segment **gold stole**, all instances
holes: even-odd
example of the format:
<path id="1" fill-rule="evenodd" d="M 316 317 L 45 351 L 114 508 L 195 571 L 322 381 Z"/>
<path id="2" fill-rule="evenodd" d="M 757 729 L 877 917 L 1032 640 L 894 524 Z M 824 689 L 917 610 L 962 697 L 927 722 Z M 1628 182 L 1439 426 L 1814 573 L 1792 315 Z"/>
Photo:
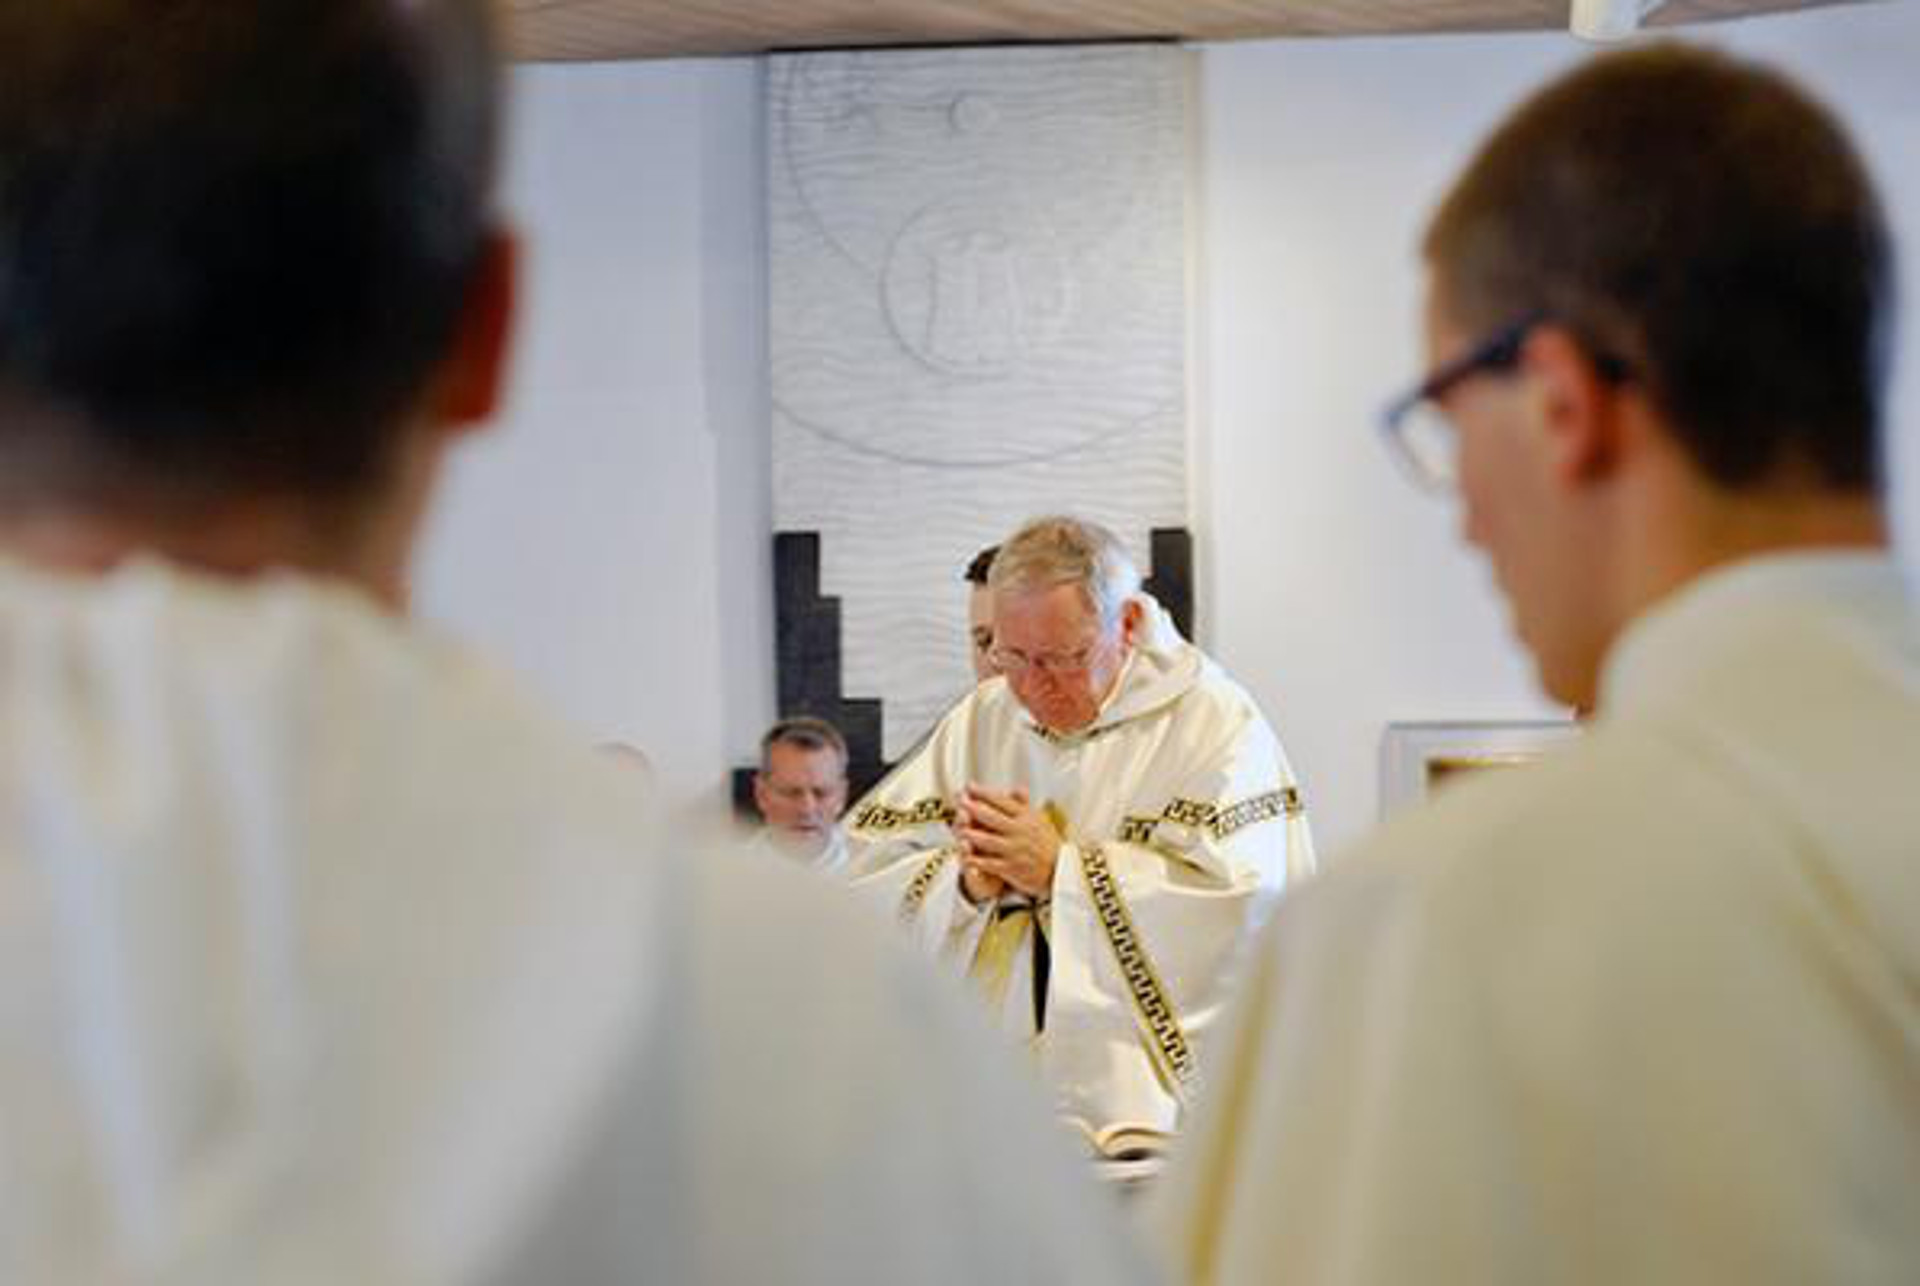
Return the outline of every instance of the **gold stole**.
<path id="1" fill-rule="evenodd" d="M 994 904 L 967 972 L 996 1010 L 1004 1003 L 1016 959 L 1036 933 L 1040 936 L 1032 945 L 1036 954 L 1035 969 L 1040 969 L 1038 953 L 1046 951 L 1050 927 L 1048 902 L 1010 901 L 1002 899 Z M 1042 813 L 1064 843 L 1066 828 L 1064 816 L 1054 802 L 1045 803 Z M 1036 975 L 1035 1024 L 1037 1030 L 1044 1026 L 1043 1003 L 1039 990 L 1045 982 Z"/>
<path id="2" fill-rule="evenodd" d="M 1035 927 L 1034 909 L 1031 904 L 1002 901 L 991 907 L 989 923 L 983 931 L 969 968 L 969 976 L 996 1009 L 1004 1002 L 1015 962 Z"/>

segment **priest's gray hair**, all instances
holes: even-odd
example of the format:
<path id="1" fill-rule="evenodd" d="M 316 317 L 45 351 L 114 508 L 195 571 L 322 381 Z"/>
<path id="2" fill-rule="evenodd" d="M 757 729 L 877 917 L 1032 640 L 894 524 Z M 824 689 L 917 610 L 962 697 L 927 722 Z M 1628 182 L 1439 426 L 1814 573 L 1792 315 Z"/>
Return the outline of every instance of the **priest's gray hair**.
<path id="1" fill-rule="evenodd" d="M 1141 573 L 1122 542 L 1111 530 L 1091 521 L 1057 514 L 1030 520 L 1001 546 L 989 572 L 988 585 L 995 593 L 1046 590 L 1065 583 L 1081 586 L 1105 629 L 1113 627 L 1125 605 L 1141 593 Z"/>

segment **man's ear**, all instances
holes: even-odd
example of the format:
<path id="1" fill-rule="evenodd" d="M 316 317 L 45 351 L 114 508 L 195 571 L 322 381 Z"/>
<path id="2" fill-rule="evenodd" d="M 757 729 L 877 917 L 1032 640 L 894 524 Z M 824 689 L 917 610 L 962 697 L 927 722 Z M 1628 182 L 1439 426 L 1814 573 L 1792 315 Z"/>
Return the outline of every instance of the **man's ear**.
<path id="1" fill-rule="evenodd" d="M 1526 340 L 1521 355 L 1521 368 L 1530 378 L 1537 420 L 1544 432 L 1550 467 L 1557 479 L 1570 485 L 1598 481 L 1611 473 L 1620 458 L 1623 427 L 1618 411 L 1616 384 L 1603 376 L 1585 349 L 1566 330 L 1548 323 L 1535 329 Z"/>
<path id="2" fill-rule="evenodd" d="M 1130 598 L 1123 605 L 1121 613 L 1122 641 L 1129 645 L 1138 645 L 1143 627 L 1145 616 L 1145 607 L 1138 598 Z"/>
<path id="3" fill-rule="evenodd" d="M 504 229 L 495 229 L 487 238 L 473 272 L 466 297 L 436 384 L 432 403 L 433 419 L 444 429 L 455 431 L 478 428 L 495 414 L 504 400 L 516 311 L 519 246 L 516 236 Z"/>

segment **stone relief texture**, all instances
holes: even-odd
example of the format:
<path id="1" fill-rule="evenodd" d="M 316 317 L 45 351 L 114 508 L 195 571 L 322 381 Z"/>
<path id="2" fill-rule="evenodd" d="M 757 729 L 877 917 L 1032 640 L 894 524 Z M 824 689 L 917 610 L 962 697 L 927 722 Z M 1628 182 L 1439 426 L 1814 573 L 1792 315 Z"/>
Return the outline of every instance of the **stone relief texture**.
<path id="1" fill-rule="evenodd" d="M 819 535 L 819 592 L 839 599 L 843 695 L 882 700 L 883 757 L 898 758 L 971 683 L 964 652 L 962 569 L 975 551 L 1038 512 L 1072 511 L 1114 526 L 1150 572 L 1149 531 L 1188 527 L 1187 428 L 1189 54 L 1173 46 L 1104 46 L 837 52 L 775 56 L 768 81 L 771 377 L 775 530 Z"/>

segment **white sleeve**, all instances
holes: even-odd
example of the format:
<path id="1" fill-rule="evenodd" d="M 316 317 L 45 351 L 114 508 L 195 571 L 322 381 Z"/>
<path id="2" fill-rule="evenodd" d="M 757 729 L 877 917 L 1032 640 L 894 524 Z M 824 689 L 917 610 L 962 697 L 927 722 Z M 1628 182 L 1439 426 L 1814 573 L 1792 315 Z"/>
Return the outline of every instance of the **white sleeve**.
<path id="1" fill-rule="evenodd" d="M 1209 752 L 1201 755 L 1169 797 L 1136 800 L 1141 813 L 1124 819 L 1117 835 L 1081 836 L 1063 847 L 1053 886 L 1054 1000 L 1098 1011 L 1131 1012 L 1142 1041 L 1164 1080 L 1186 1099 L 1204 1078 L 1205 1046 L 1227 1001 L 1243 951 L 1284 886 L 1313 869 L 1312 847 L 1301 798 L 1270 731 L 1259 721 L 1226 730 Z M 1092 1078 L 1099 1069 L 1091 1065 L 1074 1074 Z M 1055 1060 L 1076 1056 L 1063 1047 Z"/>

